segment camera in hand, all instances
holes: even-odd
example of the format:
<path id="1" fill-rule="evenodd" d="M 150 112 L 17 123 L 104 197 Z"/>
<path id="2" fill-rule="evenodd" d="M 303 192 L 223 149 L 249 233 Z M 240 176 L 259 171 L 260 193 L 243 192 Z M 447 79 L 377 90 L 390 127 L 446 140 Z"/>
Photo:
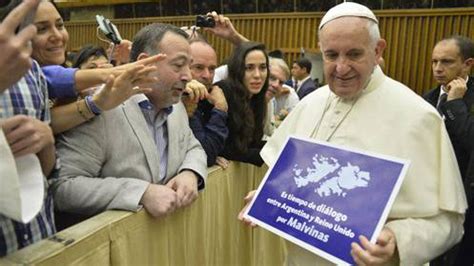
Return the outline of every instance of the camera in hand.
<path id="1" fill-rule="evenodd" d="M 122 40 L 122 39 L 118 30 L 116 26 L 102 15 L 96 15 L 96 20 L 98 24 L 100 29 L 107 38 L 115 44 L 118 45 Z"/>
<path id="2" fill-rule="evenodd" d="M 196 18 L 196 26 L 199 27 L 206 27 L 210 28 L 215 27 L 215 21 L 213 17 L 211 16 L 201 15 L 197 15 Z"/>

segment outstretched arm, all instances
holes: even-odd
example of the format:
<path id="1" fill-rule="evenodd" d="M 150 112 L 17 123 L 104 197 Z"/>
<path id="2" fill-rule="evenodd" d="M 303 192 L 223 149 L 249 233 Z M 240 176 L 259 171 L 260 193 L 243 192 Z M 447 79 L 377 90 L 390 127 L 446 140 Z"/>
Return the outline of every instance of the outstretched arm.
<path id="1" fill-rule="evenodd" d="M 129 67 L 117 77 L 110 75 L 107 80 L 104 87 L 97 93 L 93 95 L 91 101 L 102 111 L 106 111 L 114 108 L 132 96 L 138 94 L 147 92 L 151 89 L 147 88 L 151 83 L 156 82 L 156 79 L 148 76 L 148 74 L 157 68 L 153 66 L 145 66 L 136 64 Z M 52 119 L 51 124 L 54 134 L 58 134 L 73 128 L 89 120 L 95 116 L 90 107 L 85 100 L 80 100 L 68 104 L 55 107 L 51 109 Z"/>

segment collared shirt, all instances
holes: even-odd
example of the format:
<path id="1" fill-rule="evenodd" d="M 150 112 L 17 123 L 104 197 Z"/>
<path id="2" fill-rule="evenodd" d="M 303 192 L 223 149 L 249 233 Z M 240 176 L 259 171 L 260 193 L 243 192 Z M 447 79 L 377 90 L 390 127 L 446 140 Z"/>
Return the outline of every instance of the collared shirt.
<path id="1" fill-rule="evenodd" d="M 42 73 L 38 64 L 34 62 L 33 66 L 27 74 L 23 78 L 0 95 L 0 120 L 21 114 L 31 116 L 43 121 L 49 122 L 50 118 L 48 103 L 48 94 L 46 81 Z M 26 224 L 14 221 L 5 216 L 0 214 L 0 257 L 15 251 L 49 236 L 55 233 L 55 228 L 53 216 L 53 203 L 52 194 L 46 189 L 45 197 L 42 208 L 38 215 L 30 222 Z"/>
<path id="2" fill-rule="evenodd" d="M 173 108 L 171 106 L 165 109 L 157 110 L 155 108 L 148 99 L 144 99 L 138 103 L 143 113 L 148 126 L 155 142 L 156 147 L 160 158 L 160 180 L 164 180 L 166 176 L 168 160 L 168 140 L 167 123 L 166 123 L 168 115 L 172 112 Z"/>

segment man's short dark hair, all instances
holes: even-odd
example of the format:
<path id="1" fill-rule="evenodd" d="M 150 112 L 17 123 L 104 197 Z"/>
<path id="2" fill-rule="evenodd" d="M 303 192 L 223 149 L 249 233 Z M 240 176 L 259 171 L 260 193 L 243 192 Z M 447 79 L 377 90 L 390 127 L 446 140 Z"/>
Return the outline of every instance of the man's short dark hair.
<path id="1" fill-rule="evenodd" d="M 132 62 L 136 61 L 139 55 L 144 52 L 150 55 L 154 55 L 159 53 L 158 47 L 163 37 L 167 32 L 171 32 L 181 36 L 186 39 L 189 37 L 187 33 L 179 28 L 173 25 L 161 23 L 153 23 L 142 28 L 135 36 L 133 40 L 133 43 L 130 54 L 130 61 Z"/>
<path id="2" fill-rule="evenodd" d="M 460 51 L 460 54 L 463 60 L 466 60 L 470 58 L 474 58 L 474 42 L 470 39 L 466 37 L 458 35 L 456 35 L 444 39 L 439 42 L 450 41 L 454 41 L 458 47 Z"/>
<path id="3" fill-rule="evenodd" d="M 107 55 L 103 47 L 91 45 L 90 44 L 85 46 L 77 53 L 78 54 L 74 57 L 74 61 L 72 67 L 74 68 L 78 68 L 90 58 L 93 57 L 98 57 L 102 56 L 106 58 L 107 58 Z"/>
<path id="4" fill-rule="evenodd" d="M 295 60 L 294 63 L 298 65 L 301 68 L 305 68 L 307 73 L 311 73 L 312 65 L 311 61 L 306 58 L 300 58 L 302 59 Z"/>
<path id="5" fill-rule="evenodd" d="M 277 58 L 284 59 L 284 55 L 282 51 L 278 49 L 274 50 L 273 50 L 268 53 L 268 56 L 273 58 Z"/>

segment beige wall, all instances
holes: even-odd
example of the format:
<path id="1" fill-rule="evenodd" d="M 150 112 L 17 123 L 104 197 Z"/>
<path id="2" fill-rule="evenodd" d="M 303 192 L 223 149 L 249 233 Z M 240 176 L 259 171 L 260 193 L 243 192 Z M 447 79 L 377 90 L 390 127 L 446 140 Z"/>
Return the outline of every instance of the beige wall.
<path id="1" fill-rule="evenodd" d="M 384 54 L 386 65 L 386 73 L 393 78 L 407 85 L 420 95 L 435 85 L 431 72 L 431 52 L 436 42 L 444 37 L 456 34 L 464 35 L 474 40 L 474 8 L 460 8 L 458 9 L 442 9 L 392 10 L 375 12 L 379 19 L 382 37 L 386 39 L 388 44 Z M 282 13 L 229 15 L 236 28 L 249 39 L 265 43 L 269 50 L 280 49 L 284 51 L 288 64 L 300 56 L 300 47 L 304 47 L 307 52 L 315 53 L 319 52 L 316 30 L 323 13 L 316 13 Z M 144 25 L 154 22 L 171 23 L 180 26 L 193 25 L 194 16 L 181 16 L 179 17 L 166 17 L 114 20 L 124 38 L 131 38 Z M 86 43 L 94 43 L 101 44 L 95 34 L 96 22 L 69 22 L 67 26 L 71 36 L 70 41 L 70 49 L 77 48 Z M 230 55 L 233 47 L 227 42 L 210 35 L 209 40 L 218 53 L 219 61 Z"/>
<path id="2" fill-rule="evenodd" d="M 113 6 L 96 6 L 92 7 L 88 7 L 76 8 L 71 11 L 70 16 L 70 20 L 74 21 L 87 20 L 95 20 L 95 16 L 98 15 L 98 14 L 110 19 L 114 18 L 114 10 Z"/>

